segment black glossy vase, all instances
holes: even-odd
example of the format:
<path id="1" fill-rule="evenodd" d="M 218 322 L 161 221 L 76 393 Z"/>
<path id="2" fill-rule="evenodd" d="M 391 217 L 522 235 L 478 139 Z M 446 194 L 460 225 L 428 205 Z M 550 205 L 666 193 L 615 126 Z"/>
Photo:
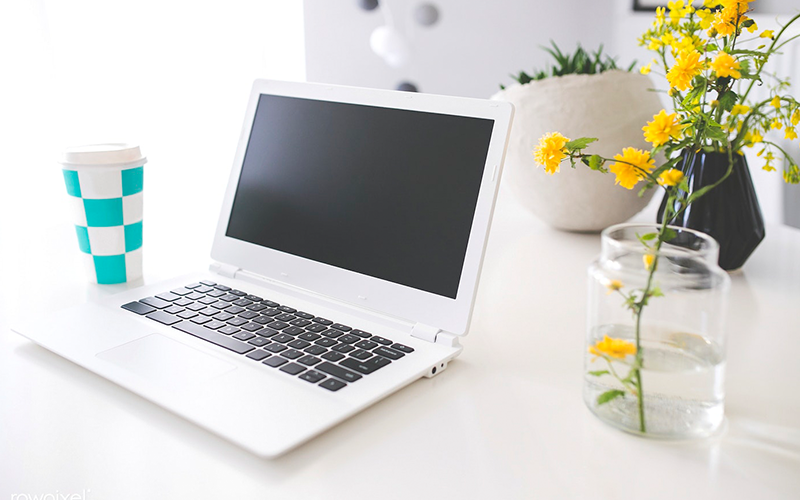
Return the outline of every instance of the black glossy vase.
<path id="1" fill-rule="evenodd" d="M 765 236 L 765 228 L 759 204 L 746 160 L 742 155 L 735 154 L 733 170 L 728 178 L 693 202 L 688 209 L 669 223 L 673 225 L 699 230 L 713 237 L 720 244 L 719 265 L 725 270 L 736 270 L 743 265 Z M 711 153 L 684 151 L 682 155 L 683 159 L 676 168 L 680 168 L 688 180 L 689 194 L 714 183 L 724 176 L 728 168 L 728 153 Z M 658 211 L 658 222 L 662 221 L 667 200 L 665 196 Z"/>

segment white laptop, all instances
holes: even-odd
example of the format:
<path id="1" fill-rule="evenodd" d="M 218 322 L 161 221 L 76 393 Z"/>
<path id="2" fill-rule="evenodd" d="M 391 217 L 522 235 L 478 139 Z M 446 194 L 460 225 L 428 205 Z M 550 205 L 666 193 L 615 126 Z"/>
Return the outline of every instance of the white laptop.
<path id="1" fill-rule="evenodd" d="M 213 243 L 210 270 L 131 290 L 16 326 L 13 330 L 42 346 L 263 457 L 278 456 L 417 379 L 437 375 L 462 351 L 458 339 L 467 334 L 514 107 L 504 102 L 315 84 L 255 81 Z M 253 433 L 241 420 L 261 422 L 264 432 Z"/>

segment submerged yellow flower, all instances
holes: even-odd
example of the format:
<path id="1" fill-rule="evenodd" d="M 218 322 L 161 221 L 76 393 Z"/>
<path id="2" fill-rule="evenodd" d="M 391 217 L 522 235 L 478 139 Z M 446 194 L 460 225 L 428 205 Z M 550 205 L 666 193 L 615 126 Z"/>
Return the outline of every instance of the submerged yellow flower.
<path id="1" fill-rule="evenodd" d="M 711 67 L 718 77 L 726 77 L 741 78 L 740 67 L 740 63 L 732 56 L 722 51 L 711 64 Z"/>
<path id="2" fill-rule="evenodd" d="M 616 175 L 616 183 L 627 189 L 631 189 L 642 179 L 646 176 L 645 172 L 650 173 L 655 167 L 655 161 L 650 158 L 650 152 L 628 147 L 623 149 L 622 154 L 618 154 L 613 157 L 617 161 L 609 167 L 609 170 Z"/>
<path id="3" fill-rule="evenodd" d="M 636 355 L 636 347 L 634 343 L 623 339 L 615 339 L 604 335 L 603 339 L 598 341 L 588 349 L 590 353 L 600 357 L 604 355 L 619 359 L 624 359 L 627 355 Z"/>
<path id="4" fill-rule="evenodd" d="M 702 71 L 703 65 L 700 61 L 700 53 L 696 51 L 680 54 L 675 63 L 670 69 L 666 76 L 671 86 L 680 90 L 685 90 L 689 88 L 692 79 Z"/>
<path id="5" fill-rule="evenodd" d="M 646 270 L 651 270 L 655 260 L 655 256 L 652 254 L 647 254 L 643 255 L 643 263 Z"/>
<path id="6" fill-rule="evenodd" d="M 672 168 L 662 173 L 661 174 L 658 179 L 658 183 L 663 186 L 675 186 L 680 183 L 684 176 L 683 172 L 677 169 Z"/>
<path id="7" fill-rule="evenodd" d="M 535 161 L 539 164 L 545 167 L 545 171 L 551 175 L 559 171 L 560 162 L 567 157 L 567 153 L 565 145 L 570 140 L 558 132 L 552 132 L 540 137 L 539 144 L 533 151 Z"/>
<path id="8" fill-rule="evenodd" d="M 669 142 L 670 138 L 675 139 L 680 137 L 682 129 L 676 113 L 668 114 L 662 109 L 658 114 L 654 115 L 653 120 L 648 122 L 646 126 L 641 129 L 644 131 L 644 137 L 646 141 L 652 143 L 655 148 Z"/>

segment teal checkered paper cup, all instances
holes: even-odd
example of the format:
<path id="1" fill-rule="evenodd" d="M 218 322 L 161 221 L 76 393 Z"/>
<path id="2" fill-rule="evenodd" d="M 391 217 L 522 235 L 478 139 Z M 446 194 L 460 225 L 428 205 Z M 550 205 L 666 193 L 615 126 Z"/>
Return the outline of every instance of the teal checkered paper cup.
<path id="1" fill-rule="evenodd" d="M 137 145 L 116 143 L 90 145 L 66 149 L 60 162 L 69 200 L 79 248 L 91 281 L 101 284 L 116 284 L 137 279 L 142 276 L 143 175 L 143 166 L 147 161 Z"/>

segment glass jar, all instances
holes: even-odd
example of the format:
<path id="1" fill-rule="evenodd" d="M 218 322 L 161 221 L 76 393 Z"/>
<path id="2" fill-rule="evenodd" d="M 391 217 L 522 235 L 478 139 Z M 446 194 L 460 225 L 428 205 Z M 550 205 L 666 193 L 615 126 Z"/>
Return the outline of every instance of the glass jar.
<path id="1" fill-rule="evenodd" d="M 719 246 L 714 239 L 698 231 L 671 226 L 673 237 L 659 246 L 655 237 L 660 226 L 648 224 L 619 224 L 603 230 L 601 255 L 588 267 L 589 287 L 587 345 L 585 356 L 584 400 L 591 411 L 604 422 L 626 431 L 651 437 L 677 439 L 703 437 L 712 434 L 722 423 L 724 415 L 724 376 L 725 364 L 724 321 L 730 278 L 718 265 Z"/>

